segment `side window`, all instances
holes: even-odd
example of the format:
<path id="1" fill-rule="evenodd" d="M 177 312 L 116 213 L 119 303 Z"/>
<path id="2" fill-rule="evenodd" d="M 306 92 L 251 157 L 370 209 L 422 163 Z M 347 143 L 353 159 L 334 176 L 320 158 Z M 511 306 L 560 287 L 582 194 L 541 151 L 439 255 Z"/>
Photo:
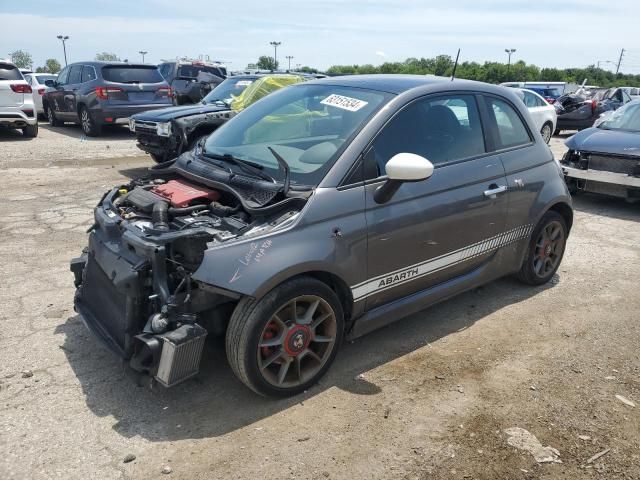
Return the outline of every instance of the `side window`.
<path id="1" fill-rule="evenodd" d="M 70 71 L 68 80 L 67 84 L 76 84 L 80 83 L 81 79 L 81 75 L 82 67 L 81 65 L 75 65 L 73 66 L 72 66 Z"/>
<path id="2" fill-rule="evenodd" d="M 623 90 L 622 93 L 623 98 L 623 102 L 626 103 L 632 100 L 631 99 L 631 98 L 627 92 Z"/>
<path id="3" fill-rule="evenodd" d="M 523 92 L 524 94 L 524 101 L 525 105 L 527 108 L 531 108 L 539 106 L 537 101 L 537 97 L 529 92 Z"/>
<path id="4" fill-rule="evenodd" d="M 159 71 L 162 76 L 166 79 L 167 79 L 169 72 L 170 68 L 170 64 L 163 64 L 159 67 Z"/>
<path id="5" fill-rule="evenodd" d="M 413 153 L 425 157 L 435 165 L 479 155 L 485 152 L 484 138 L 476 101 L 474 95 L 448 95 L 415 101 L 407 106 L 388 122 L 377 136 L 367 157 L 375 160 L 379 176 L 385 174 L 385 164 L 397 153 Z"/>
<path id="6" fill-rule="evenodd" d="M 59 85 L 66 85 L 67 83 L 68 78 L 70 69 L 70 67 L 65 67 L 60 73 L 58 76 L 57 81 Z"/>
<path id="7" fill-rule="evenodd" d="M 487 100 L 490 112 L 492 112 L 497 125 L 498 139 L 499 143 L 498 148 L 507 148 L 527 144 L 531 142 L 532 140 L 522 120 L 513 107 L 506 102 L 490 96 Z"/>
<path id="8" fill-rule="evenodd" d="M 31 76 L 29 75 L 25 75 L 25 79 L 29 85 L 33 85 L 33 80 Z"/>
<path id="9" fill-rule="evenodd" d="M 81 82 L 83 83 L 91 81 L 96 79 L 96 74 L 95 69 L 91 66 L 84 66 L 82 70 Z"/>

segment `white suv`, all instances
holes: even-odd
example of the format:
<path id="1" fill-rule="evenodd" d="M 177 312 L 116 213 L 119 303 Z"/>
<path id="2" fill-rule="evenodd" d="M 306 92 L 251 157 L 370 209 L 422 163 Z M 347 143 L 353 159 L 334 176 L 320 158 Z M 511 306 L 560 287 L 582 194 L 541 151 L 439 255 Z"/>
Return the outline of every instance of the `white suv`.
<path id="1" fill-rule="evenodd" d="M 19 69 L 13 64 L 7 61 L 0 61 L 0 126 L 21 129 L 24 135 L 28 137 L 36 137 L 38 133 L 37 113 L 34 104 L 31 86 L 25 80 Z"/>

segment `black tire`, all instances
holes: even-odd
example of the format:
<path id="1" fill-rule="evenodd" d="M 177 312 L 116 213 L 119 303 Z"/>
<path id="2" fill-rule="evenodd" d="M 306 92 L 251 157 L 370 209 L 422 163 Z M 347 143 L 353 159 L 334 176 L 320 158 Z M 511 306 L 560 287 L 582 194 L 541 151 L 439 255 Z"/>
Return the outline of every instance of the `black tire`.
<path id="1" fill-rule="evenodd" d="M 80 118 L 80 124 L 83 131 L 86 136 L 92 137 L 96 137 L 100 135 L 101 131 L 101 125 L 98 124 L 85 106 L 81 106 L 78 113 Z"/>
<path id="2" fill-rule="evenodd" d="M 26 127 L 22 128 L 22 132 L 25 137 L 34 138 L 38 136 L 38 132 L 39 128 L 37 123 L 34 125 L 27 125 Z"/>
<path id="3" fill-rule="evenodd" d="M 318 381 L 330 367 L 341 343 L 344 331 L 344 322 L 342 306 L 336 293 L 324 283 L 311 277 L 300 277 L 281 284 L 258 301 L 248 297 L 241 300 L 236 307 L 229 323 L 226 334 L 226 354 L 234 374 L 249 388 L 261 395 L 282 397 L 294 395 L 307 389 Z M 308 319 L 309 337 L 301 333 L 302 326 L 296 321 L 281 331 L 273 333 L 279 338 L 267 337 L 268 329 L 277 321 L 286 327 L 287 321 L 281 319 L 287 310 L 296 312 L 306 304 L 308 308 L 304 313 L 310 312 L 312 303 L 316 305 Z M 333 338 L 332 343 L 314 343 L 313 338 L 327 342 L 327 338 Z M 307 352 L 323 345 L 327 346 L 311 355 Z M 303 362 L 311 369 L 302 374 Z M 275 341 L 273 346 L 265 346 L 264 342 Z M 290 348 L 298 348 L 297 352 L 291 355 Z M 320 304 L 319 316 L 314 319 Z M 326 321 L 321 320 L 323 316 L 328 316 Z M 322 335 L 317 333 L 322 326 Z M 283 369 L 285 373 L 280 379 Z"/>
<path id="4" fill-rule="evenodd" d="M 155 153 L 150 153 L 150 155 L 154 162 L 159 163 L 163 163 L 165 160 L 163 155 L 153 154 Z"/>
<path id="5" fill-rule="evenodd" d="M 549 144 L 552 134 L 552 124 L 548 122 L 542 125 L 541 132 L 540 132 L 545 143 Z"/>
<path id="6" fill-rule="evenodd" d="M 62 126 L 63 123 L 57 118 L 55 113 L 53 109 L 47 106 L 46 111 L 47 117 L 49 125 L 53 127 L 57 127 Z"/>
<path id="7" fill-rule="evenodd" d="M 553 134 L 553 135 L 557 136 L 560 135 L 561 131 L 560 129 L 556 128 Z"/>
<path id="8" fill-rule="evenodd" d="M 553 277 L 560 265 L 564 254 L 568 232 L 565 220 L 560 214 L 554 211 L 549 211 L 542 218 L 534 230 L 529 242 L 526 257 L 516 278 L 529 285 L 541 285 L 546 283 Z M 559 237 L 554 236 L 557 228 Z"/>

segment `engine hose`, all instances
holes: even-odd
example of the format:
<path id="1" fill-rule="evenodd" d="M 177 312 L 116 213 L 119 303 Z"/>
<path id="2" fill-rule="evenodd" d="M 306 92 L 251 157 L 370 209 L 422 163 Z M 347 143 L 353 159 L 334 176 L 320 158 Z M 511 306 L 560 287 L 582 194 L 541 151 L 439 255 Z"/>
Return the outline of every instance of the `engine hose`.
<path id="1" fill-rule="evenodd" d="M 169 208 L 168 211 L 169 215 L 173 216 L 189 214 L 197 211 L 202 210 L 209 209 L 209 205 L 195 205 L 186 207 L 178 208 Z"/>
<path id="2" fill-rule="evenodd" d="M 168 203 L 163 201 L 159 201 L 154 204 L 152 212 L 152 220 L 154 229 L 160 231 L 169 231 L 169 223 Z"/>
<path id="3" fill-rule="evenodd" d="M 212 214 L 220 217 L 224 217 L 230 215 L 239 211 L 240 209 L 240 205 L 233 207 L 223 205 L 217 202 L 212 202 L 209 208 Z"/>

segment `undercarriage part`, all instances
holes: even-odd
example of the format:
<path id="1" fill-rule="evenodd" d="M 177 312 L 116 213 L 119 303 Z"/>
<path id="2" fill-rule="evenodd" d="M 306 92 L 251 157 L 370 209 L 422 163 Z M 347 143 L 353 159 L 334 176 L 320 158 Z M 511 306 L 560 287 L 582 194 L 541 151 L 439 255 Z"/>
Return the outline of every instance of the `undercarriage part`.
<path id="1" fill-rule="evenodd" d="M 155 376 L 159 383 L 166 387 L 170 387 L 187 379 L 197 374 L 199 370 L 199 365 L 207 333 L 205 329 L 196 324 L 182 326 L 161 336 L 163 344 L 157 372 Z"/>

